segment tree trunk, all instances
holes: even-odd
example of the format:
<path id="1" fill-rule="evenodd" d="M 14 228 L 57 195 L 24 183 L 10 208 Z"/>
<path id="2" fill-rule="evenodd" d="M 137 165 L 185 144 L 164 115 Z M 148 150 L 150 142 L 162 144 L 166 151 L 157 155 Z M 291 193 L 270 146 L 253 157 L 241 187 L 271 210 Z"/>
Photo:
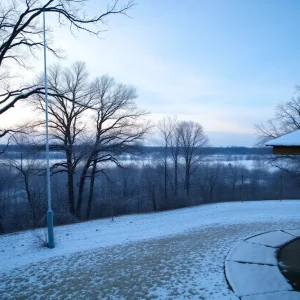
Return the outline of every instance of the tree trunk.
<path id="1" fill-rule="evenodd" d="M 27 196 L 27 199 L 29 203 L 31 211 L 33 223 L 33 227 L 36 227 L 36 223 L 37 223 L 35 210 L 33 201 L 29 186 L 28 178 L 26 174 L 23 173 L 24 175 L 25 188 Z"/>
<path id="2" fill-rule="evenodd" d="M 89 167 L 91 163 L 91 162 L 89 159 L 84 166 L 80 177 L 79 185 L 78 196 L 76 210 L 76 216 L 79 220 L 81 216 L 81 210 L 83 195 L 84 188 L 86 177 Z"/>
<path id="3" fill-rule="evenodd" d="M 232 201 L 235 201 L 235 182 L 232 186 Z"/>
<path id="4" fill-rule="evenodd" d="M 93 202 L 94 184 L 95 179 L 96 169 L 97 164 L 95 160 L 93 163 L 93 164 L 90 183 L 89 195 L 87 209 L 86 215 L 86 219 L 89 220 L 90 218 L 92 202 Z"/>
<path id="5" fill-rule="evenodd" d="M 209 203 L 212 203 L 213 197 L 213 190 L 214 186 L 211 184 L 209 194 Z"/>
<path id="6" fill-rule="evenodd" d="M 127 198 L 128 194 L 127 190 L 128 188 L 128 179 L 127 178 L 123 178 L 123 197 L 126 198 Z"/>
<path id="7" fill-rule="evenodd" d="M 152 198 L 153 208 L 155 212 L 157 211 L 157 207 L 155 197 L 155 189 L 153 185 L 151 190 Z"/>
<path id="8" fill-rule="evenodd" d="M 185 184 L 186 194 L 189 198 L 190 190 L 190 167 L 187 163 L 185 173 Z"/>
<path id="9" fill-rule="evenodd" d="M 68 194 L 69 210 L 72 215 L 75 215 L 75 209 L 74 192 L 74 169 L 72 163 L 71 151 L 66 151 L 67 163 L 68 182 Z"/>
<path id="10" fill-rule="evenodd" d="M 176 158 L 174 162 L 174 182 L 175 192 L 175 196 L 177 196 L 178 192 L 178 159 Z"/>
<path id="11" fill-rule="evenodd" d="M 167 202 L 168 195 L 167 194 L 167 147 L 165 147 L 164 163 L 164 194 L 165 202 Z"/>

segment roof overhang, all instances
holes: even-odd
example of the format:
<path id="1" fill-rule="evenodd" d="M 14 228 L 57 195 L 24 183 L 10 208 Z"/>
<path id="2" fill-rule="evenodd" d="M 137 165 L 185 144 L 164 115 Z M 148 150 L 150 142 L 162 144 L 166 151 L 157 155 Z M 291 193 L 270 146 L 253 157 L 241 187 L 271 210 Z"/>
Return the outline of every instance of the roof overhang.
<path id="1" fill-rule="evenodd" d="M 283 135 L 275 139 L 271 140 L 267 143 L 266 142 L 266 146 L 272 146 L 273 148 L 272 154 L 283 155 L 300 155 L 300 130 L 296 130 L 296 131 Z"/>
<path id="2" fill-rule="evenodd" d="M 273 146 L 272 153 L 278 155 L 300 155 L 300 146 Z"/>

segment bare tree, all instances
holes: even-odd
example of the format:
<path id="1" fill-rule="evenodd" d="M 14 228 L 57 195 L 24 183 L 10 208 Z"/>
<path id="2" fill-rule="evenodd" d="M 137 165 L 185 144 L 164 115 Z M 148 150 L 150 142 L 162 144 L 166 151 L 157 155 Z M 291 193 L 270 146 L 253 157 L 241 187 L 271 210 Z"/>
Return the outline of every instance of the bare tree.
<path id="1" fill-rule="evenodd" d="M 12 217 L 10 212 L 9 209 L 12 205 L 15 197 L 12 196 L 13 192 L 12 191 L 16 188 L 15 175 L 16 174 L 12 174 L 10 166 L 5 166 L 5 164 L 1 163 L 0 166 L 0 234 L 5 232 L 6 228 L 6 224 L 8 227 Z"/>
<path id="2" fill-rule="evenodd" d="M 17 101 L 25 99 L 34 94 L 43 91 L 43 86 L 15 84 L 14 76 L 8 71 L 16 66 L 20 66 L 26 69 L 30 67 L 28 63 L 28 58 L 33 57 L 43 46 L 43 29 L 41 19 L 42 12 L 50 13 L 57 16 L 59 24 L 69 26 L 70 30 L 76 29 L 80 31 L 85 31 L 91 34 L 98 36 L 110 16 L 115 15 L 127 15 L 128 11 L 134 6 L 134 2 L 130 0 L 122 6 L 118 0 L 112 0 L 102 12 L 97 13 L 93 16 L 89 16 L 82 5 L 87 0 L 8 0 L 0 2 L 0 105 L 0 114 L 2 114 L 15 105 Z M 55 48 L 52 44 L 48 42 L 47 47 L 54 55 L 59 56 L 59 50 Z M 50 33 L 50 28 L 46 31 Z"/>
<path id="3" fill-rule="evenodd" d="M 159 181 L 158 177 L 156 173 L 155 167 L 151 166 L 148 164 L 143 164 L 142 173 L 141 179 L 143 188 L 143 196 L 142 198 L 147 201 L 150 205 L 150 211 L 155 211 L 155 212 L 160 210 L 160 205 L 158 197 L 158 189 Z"/>
<path id="4" fill-rule="evenodd" d="M 208 142 L 208 138 L 204 133 L 202 126 L 198 123 L 191 121 L 187 122 L 183 121 L 178 124 L 179 142 L 183 157 L 185 166 L 185 182 L 184 184 L 187 196 L 189 196 L 190 190 L 190 184 L 191 176 L 193 169 L 196 165 L 196 164 L 200 162 L 203 157 L 199 151 L 201 148 L 207 146 Z"/>
<path id="5" fill-rule="evenodd" d="M 258 145 L 264 146 L 267 141 L 278 137 L 284 134 L 300 129 L 300 96 L 291 98 L 291 100 L 283 104 L 281 104 L 276 107 L 274 116 L 270 119 L 265 124 L 255 125 L 258 135 Z"/>
<path id="6" fill-rule="evenodd" d="M 5 144 L 1 150 L 0 151 L 0 155 L 5 153 L 5 152 L 9 146 L 15 135 L 25 135 L 35 126 L 31 121 L 30 123 L 19 125 L 21 126 L 16 126 L 15 128 L 7 129 L 9 128 L 2 130 L 0 128 L 0 139 L 2 139 L 2 137 L 5 141 Z"/>
<path id="7" fill-rule="evenodd" d="M 298 94 L 296 98 L 295 96 L 291 100 L 279 105 L 276 107 L 274 116 L 270 119 L 265 124 L 255 125 L 257 132 L 258 136 L 257 145 L 264 146 L 266 142 L 271 139 L 279 137 L 283 135 L 300 129 L 300 97 Z M 266 158 L 266 162 L 286 172 L 291 173 L 297 182 L 300 183 L 300 160 L 299 156 L 291 155 L 271 155 Z M 299 93 L 300 88 L 296 85 L 297 93 Z"/>
<path id="8" fill-rule="evenodd" d="M 178 122 L 176 117 L 166 117 L 159 121 L 158 126 L 159 131 L 162 138 L 163 153 L 164 175 L 164 187 L 165 201 L 168 197 L 167 191 L 168 193 L 168 182 L 170 182 L 174 197 L 178 195 L 178 174 L 179 164 L 180 146 L 179 137 Z M 173 165 L 174 175 L 170 176 L 168 168 L 169 163 L 168 162 L 168 158 L 172 159 Z"/>
<path id="9" fill-rule="evenodd" d="M 219 180 L 220 174 L 222 167 L 222 165 L 218 164 L 214 164 L 212 167 L 211 165 L 208 176 L 209 191 L 209 195 L 208 199 L 209 203 L 212 203 L 213 201 L 214 192 Z"/>
<path id="10" fill-rule="evenodd" d="M 179 131 L 178 122 L 175 117 L 171 122 L 172 122 L 172 128 L 173 128 L 170 140 L 171 159 L 172 159 L 174 167 L 174 196 L 178 196 L 178 181 L 179 167 L 180 147 L 180 136 Z"/>
<path id="11" fill-rule="evenodd" d="M 168 199 L 168 162 L 169 148 L 171 143 L 171 139 L 174 128 L 170 118 L 164 118 L 159 121 L 157 126 L 162 139 L 161 143 L 163 147 L 163 155 L 164 175 L 164 196 L 166 203 Z"/>
<path id="12" fill-rule="evenodd" d="M 37 174 L 41 167 L 37 159 L 39 152 L 29 132 L 25 134 L 15 134 L 13 137 L 14 144 L 19 145 L 19 156 L 15 159 L 10 159 L 9 166 L 14 168 L 17 172 L 19 177 L 22 184 L 22 190 L 24 191 L 25 197 L 29 205 L 30 209 L 31 217 L 33 228 L 38 227 L 38 214 L 39 208 L 37 203 L 40 199 L 40 195 L 36 187 L 33 183 L 34 181 L 33 177 Z"/>
<path id="13" fill-rule="evenodd" d="M 235 163 L 235 164 L 228 163 L 229 179 L 229 184 L 231 188 L 231 200 L 234 201 L 236 200 L 236 191 L 237 187 L 238 179 L 241 175 L 240 172 L 241 166 Z"/>
<path id="14" fill-rule="evenodd" d="M 85 131 L 85 123 L 82 119 L 85 112 L 93 106 L 94 93 L 88 81 L 88 74 L 85 64 L 81 62 L 77 62 L 70 67 L 64 69 L 57 65 L 51 68 L 49 74 L 49 87 L 54 91 L 54 95 L 50 95 L 48 107 L 49 111 L 49 125 L 52 143 L 56 145 L 56 149 L 63 150 L 66 156 L 66 161 L 55 163 L 52 167 L 53 172 L 66 172 L 68 179 L 68 200 L 70 213 L 75 215 L 75 205 L 74 176 L 76 168 L 82 159 L 83 155 L 76 146 L 80 141 L 80 135 Z M 38 111 L 45 111 L 44 97 L 38 94 L 32 102 Z"/>
<path id="15" fill-rule="evenodd" d="M 204 200 L 207 203 L 212 203 L 214 199 L 214 197 L 215 191 L 220 180 L 219 179 L 221 175 L 222 169 L 223 171 L 223 166 L 218 163 L 211 164 L 205 163 L 202 168 L 202 172 L 200 172 L 198 182 L 200 189 L 201 189 Z"/>
<path id="16" fill-rule="evenodd" d="M 78 218 L 80 218 L 83 194 L 86 178 L 91 167 L 92 167 L 92 172 L 90 176 L 92 184 L 97 172 L 102 171 L 102 168 L 98 169 L 98 165 L 108 162 L 112 162 L 120 167 L 119 155 L 125 153 L 135 154 L 137 149 L 136 146 L 141 142 L 144 136 L 150 129 L 150 123 L 143 119 L 148 113 L 137 108 L 135 101 L 137 97 L 136 91 L 134 87 L 116 83 L 114 79 L 106 75 L 99 78 L 94 82 L 93 87 L 95 98 L 98 102 L 93 108 L 93 112 L 94 120 L 92 125 L 94 132 L 93 140 L 88 144 L 87 151 L 86 160 L 80 177 L 78 197 L 76 212 Z M 92 199 L 93 187 L 93 183 L 90 187 L 90 193 L 89 200 Z M 88 217 L 91 203 L 90 200 L 87 213 Z"/>

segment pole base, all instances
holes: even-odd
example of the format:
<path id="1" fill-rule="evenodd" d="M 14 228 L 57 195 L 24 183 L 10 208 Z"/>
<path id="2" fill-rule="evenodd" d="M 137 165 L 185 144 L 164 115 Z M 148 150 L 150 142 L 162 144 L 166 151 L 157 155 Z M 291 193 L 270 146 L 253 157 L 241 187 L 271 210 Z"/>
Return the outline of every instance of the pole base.
<path id="1" fill-rule="evenodd" d="M 51 210 L 47 211 L 47 217 L 48 233 L 48 248 L 54 248 L 55 246 L 54 242 L 54 238 L 53 221 L 53 212 L 54 211 Z"/>

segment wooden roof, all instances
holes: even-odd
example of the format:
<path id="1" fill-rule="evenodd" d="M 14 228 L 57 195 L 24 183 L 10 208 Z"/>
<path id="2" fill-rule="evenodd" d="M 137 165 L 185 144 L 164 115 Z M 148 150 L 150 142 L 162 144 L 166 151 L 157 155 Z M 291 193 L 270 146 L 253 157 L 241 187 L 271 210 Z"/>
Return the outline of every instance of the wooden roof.
<path id="1" fill-rule="evenodd" d="M 273 148 L 273 154 L 284 155 L 300 155 L 300 130 L 296 130 L 296 131 L 283 135 L 266 143 L 266 146 L 272 146 Z"/>

